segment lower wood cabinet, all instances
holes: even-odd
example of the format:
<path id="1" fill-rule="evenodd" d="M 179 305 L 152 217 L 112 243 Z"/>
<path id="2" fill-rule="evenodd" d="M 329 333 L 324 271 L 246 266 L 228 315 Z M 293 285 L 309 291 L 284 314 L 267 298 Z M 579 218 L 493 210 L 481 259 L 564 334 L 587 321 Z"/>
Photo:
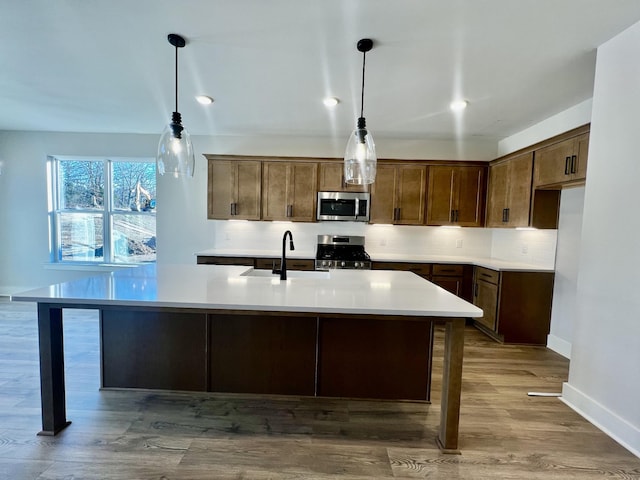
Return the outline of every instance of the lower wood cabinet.
<path id="1" fill-rule="evenodd" d="M 427 263 L 396 262 L 388 262 L 374 261 L 372 264 L 372 270 L 389 270 L 410 271 L 418 275 L 427 280 L 431 280 L 431 274 L 432 268 L 431 264 Z"/>
<path id="2" fill-rule="evenodd" d="M 280 258 L 266 257 L 237 257 L 217 256 L 197 255 L 197 264 L 218 265 L 232 265 L 249 266 L 258 269 L 265 269 L 280 268 Z M 315 270 L 315 259 L 293 259 L 287 258 L 287 269 L 294 270 Z"/>
<path id="3" fill-rule="evenodd" d="M 100 317 L 102 386 L 106 388 L 136 388 L 190 391 L 207 391 L 207 315 L 203 313 L 176 313 L 139 311 L 124 309 L 104 309 Z"/>
<path id="4" fill-rule="evenodd" d="M 484 316 L 474 319 L 475 326 L 497 340 L 506 343 L 546 345 L 550 324 L 554 276 L 553 272 L 496 271 L 482 267 L 475 267 L 473 303 L 483 309 Z"/>
<path id="5" fill-rule="evenodd" d="M 210 392 L 256 393 L 294 395 L 315 395 L 316 346 L 317 322 L 315 317 L 252 315 L 210 315 L 211 320 L 210 339 Z"/>
<path id="6" fill-rule="evenodd" d="M 417 322 L 415 318 L 399 317 L 346 315 L 288 314 L 284 312 L 192 312 L 179 309 L 156 312 L 128 307 L 102 310 L 100 323 L 101 343 L 102 388 L 136 388 L 165 390 L 222 392 L 411 400 L 429 401 L 433 344 L 433 323 L 429 318 Z"/>
<path id="7" fill-rule="evenodd" d="M 372 320 L 368 318 L 320 317 L 319 322 L 318 381 L 318 396 L 366 398 L 429 400 L 431 373 L 431 355 L 433 339 L 433 324 L 429 322 L 418 322 L 410 320 Z"/>

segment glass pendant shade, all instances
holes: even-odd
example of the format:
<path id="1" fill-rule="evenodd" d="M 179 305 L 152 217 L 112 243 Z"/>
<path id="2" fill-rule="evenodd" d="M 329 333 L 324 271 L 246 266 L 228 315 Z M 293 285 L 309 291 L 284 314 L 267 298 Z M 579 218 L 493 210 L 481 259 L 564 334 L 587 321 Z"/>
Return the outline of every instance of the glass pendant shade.
<path id="1" fill-rule="evenodd" d="M 158 147 L 157 158 L 157 163 L 158 173 L 162 175 L 168 174 L 174 177 L 187 176 L 193 176 L 195 167 L 195 157 L 192 143 L 189 134 L 181 124 L 180 113 L 174 112 L 172 118 L 172 122 L 166 126 L 161 135 Z"/>
<path id="2" fill-rule="evenodd" d="M 357 128 L 351 134 L 345 151 L 344 164 L 344 179 L 347 184 L 366 185 L 374 183 L 376 175 L 377 160 L 374 141 L 371 133 L 365 128 L 364 119 L 359 119 Z"/>

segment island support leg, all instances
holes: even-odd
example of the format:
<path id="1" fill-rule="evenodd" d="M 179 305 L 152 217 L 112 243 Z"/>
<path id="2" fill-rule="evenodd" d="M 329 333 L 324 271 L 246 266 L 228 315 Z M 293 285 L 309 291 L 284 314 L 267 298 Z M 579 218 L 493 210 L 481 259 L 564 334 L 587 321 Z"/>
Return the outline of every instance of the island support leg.
<path id="1" fill-rule="evenodd" d="M 464 318 L 448 319 L 445 324 L 445 337 L 441 405 L 441 422 L 438 436 L 436 440 L 439 447 L 443 453 L 460 454 L 458 447 L 458 440 L 460 407 L 464 340 L 464 332 L 465 322 Z"/>
<path id="2" fill-rule="evenodd" d="M 66 420 L 63 333 L 62 308 L 38 303 L 38 322 L 40 369 L 42 424 L 42 431 L 37 435 L 53 436 L 68 426 L 71 422 Z"/>

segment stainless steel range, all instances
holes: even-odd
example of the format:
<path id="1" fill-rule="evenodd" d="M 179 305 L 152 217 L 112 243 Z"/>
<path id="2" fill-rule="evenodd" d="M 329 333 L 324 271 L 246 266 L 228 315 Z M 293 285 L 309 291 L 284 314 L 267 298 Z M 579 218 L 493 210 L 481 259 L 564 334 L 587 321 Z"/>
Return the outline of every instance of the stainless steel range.
<path id="1" fill-rule="evenodd" d="M 318 235 L 317 250 L 315 264 L 315 270 L 338 269 L 371 269 L 371 263 L 370 258 L 364 249 L 365 241 L 365 237 L 359 236 Z"/>

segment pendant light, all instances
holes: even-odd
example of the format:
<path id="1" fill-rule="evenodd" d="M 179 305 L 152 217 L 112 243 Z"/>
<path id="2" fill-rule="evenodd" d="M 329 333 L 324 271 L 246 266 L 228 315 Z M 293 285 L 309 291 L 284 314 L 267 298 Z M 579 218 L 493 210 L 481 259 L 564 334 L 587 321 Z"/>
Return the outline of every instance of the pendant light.
<path id="1" fill-rule="evenodd" d="M 366 129 L 366 122 L 363 115 L 364 101 L 364 92 L 365 70 L 366 53 L 372 49 L 374 42 L 370 39 L 360 39 L 357 44 L 357 50 L 363 53 L 362 81 L 361 100 L 361 111 L 358 119 L 356 128 L 352 133 L 347 144 L 344 160 L 344 176 L 346 184 L 364 185 L 371 184 L 375 182 L 377 160 L 374 143 L 371 132 Z"/>
<path id="2" fill-rule="evenodd" d="M 185 39 L 181 36 L 177 34 L 168 34 L 168 42 L 175 47 L 175 110 L 172 114 L 171 121 L 163 131 L 159 142 L 156 160 L 158 172 L 162 175 L 169 174 L 175 177 L 186 176 L 193 176 L 195 165 L 195 158 L 192 144 L 189 133 L 183 127 L 181 121 L 181 115 L 178 111 L 178 49 L 184 47 L 186 43 Z"/>

